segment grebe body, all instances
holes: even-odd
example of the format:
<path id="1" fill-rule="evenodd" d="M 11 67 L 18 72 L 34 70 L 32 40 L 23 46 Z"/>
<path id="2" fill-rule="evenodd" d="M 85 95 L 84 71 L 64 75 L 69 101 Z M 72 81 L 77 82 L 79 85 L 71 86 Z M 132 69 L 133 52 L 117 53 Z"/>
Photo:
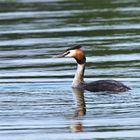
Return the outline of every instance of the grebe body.
<path id="1" fill-rule="evenodd" d="M 86 90 L 94 92 L 105 91 L 120 92 L 124 92 L 129 90 L 131 89 L 122 83 L 118 81 L 114 80 L 99 80 L 97 81 L 96 81 L 89 83 L 86 84 L 85 87 Z"/>
<path id="2" fill-rule="evenodd" d="M 122 92 L 130 90 L 131 89 L 122 83 L 118 81 L 114 80 L 100 80 L 88 83 L 87 84 L 84 80 L 84 75 L 86 59 L 84 52 L 80 49 L 82 47 L 79 45 L 74 47 L 73 47 L 69 49 L 68 49 L 62 54 L 55 56 L 55 58 L 62 57 L 71 57 L 75 58 L 75 59 L 77 63 L 77 69 L 72 85 L 73 88 L 79 88 L 77 89 L 87 90 L 93 92 L 107 91 L 116 92 Z"/>

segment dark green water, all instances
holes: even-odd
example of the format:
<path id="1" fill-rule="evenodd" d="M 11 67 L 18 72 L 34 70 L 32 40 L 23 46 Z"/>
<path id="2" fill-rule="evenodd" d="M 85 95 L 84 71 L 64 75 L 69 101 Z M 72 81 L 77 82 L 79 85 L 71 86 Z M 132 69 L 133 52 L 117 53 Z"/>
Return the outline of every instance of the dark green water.
<path id="1" fill-rule="evenodd" d="M 48 139 L 51 140 L 89 140 L 93 139 L 112 140 L 139 140 L 140 138 L 140 73 L 140 5 L 139 0 L 62 0 L 1 0 L 0 3 L 0 123 L 0 140 L 26 140 L 24 139 L 36 140 Z M 93 81 L 99 79 L 116 79 L 128 85 L 132 90 L 121 94 L 93 93 L 86 91 L 83 93 L 71 90 L 71 84 L 76 68 L 75 60 L 68 58 L 57 59 L 52 57 L 53 54 L 58 54 L 68 48 L 78 44 L 82 45 L 87 57 L 85 76 L 85 81 Z"/>

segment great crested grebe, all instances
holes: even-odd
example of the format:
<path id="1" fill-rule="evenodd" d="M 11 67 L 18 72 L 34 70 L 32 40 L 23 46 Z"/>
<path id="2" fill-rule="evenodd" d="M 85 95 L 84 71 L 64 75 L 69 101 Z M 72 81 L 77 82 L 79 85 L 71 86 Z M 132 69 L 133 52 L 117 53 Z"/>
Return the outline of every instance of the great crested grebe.
<path id="1" fill-rule="evenodd" d="M 72 85 L 73 88 L 83 89 L 81 90 L 87 90 L 93 92 L 107 91 L 116 92 L 122 92 L 130 90 L 130 88 L 118 81 L 114 80 L 100 80 L 88 83 L 85 82 L 83 78 L 84 78 L 84 74 L 86 59 L 84 52 L 80 49 L 81 47 L 81 45 L 77 45 L 77 46 L 67 49 L 65 52 L 59 55 L 55 56 L 55 58 L 66 57 L 71 57 L 75 58 L 76 62 L 77 60 L 78 67 L 77 65 L 77 69 Z"/>

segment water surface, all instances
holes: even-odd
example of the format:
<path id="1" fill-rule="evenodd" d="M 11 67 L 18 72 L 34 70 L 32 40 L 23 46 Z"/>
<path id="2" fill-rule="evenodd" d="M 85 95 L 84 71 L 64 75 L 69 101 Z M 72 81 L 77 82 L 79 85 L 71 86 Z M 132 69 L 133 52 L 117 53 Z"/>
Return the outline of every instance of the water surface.
<path id="1" fill-rule="evenodd" d="M 100 1 L 80 0 L 17 0 L 13 1 L 9 0 L 2 0 L 0 3 L 0 121 L 0 138 L 3 140 L 27 139 L 34 140 L 46 139 L 53 140 L 88 140 L 92 139 L 117 140 L 140 139 L 140 114 L 139 110 L 140 104 L 140 97 L 139 93 L 140 89 L 140 26 L 140 5 L 138 0 L 104 0 Z M 71 84 L 76 68 L 75 60 L 66 58 L 57 59 L 52 57 L 53 54 L 58 54 L 68 48 L 78 44 L 82 45 L 87 57 L 87 61 L 85 75 L 85 81 L 91 81 L 101 79 L 116 79 L 128 85 L 132 90 L 124 93 L 116 94 L 108 94 L 108 92 L 95 93 L 71 90 Z"/>

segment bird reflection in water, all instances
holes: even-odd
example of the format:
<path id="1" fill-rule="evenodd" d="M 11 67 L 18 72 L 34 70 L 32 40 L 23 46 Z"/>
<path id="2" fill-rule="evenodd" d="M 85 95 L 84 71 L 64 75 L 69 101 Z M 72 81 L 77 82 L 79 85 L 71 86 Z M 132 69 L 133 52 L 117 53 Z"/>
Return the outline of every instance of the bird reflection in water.
<path id="1" fill-rule="evenodd" d="M 86 113 L 86 106 L 84 96 L 84 90 L 79 89 L 75 88 L 72 88 L 73 93 L 75 98 L 76 104 L 76 109 L 74 114 L 74 118 L 78 118 L 84 116 Z M 82 132 L 83 130 L 83 126 L 81 122 L 77 122 L 77 123 L 70 125 L 70 130 L 73 132 Z"/>
<path id="2" fill-rule="evenodd" d="M 82 132 L 83 131 L 83 127 L 82 123 L 78 122 L 80 123 L 78 123 L 70 125 L 70 128 L 71 132 Z"/>
<path id="3" fill-rule="evenodd" d="M 84 96 L 84 90 L 75 88 L 72 88 L 73 93 L 75 98 L 76 104 L 76 110 L 74 116 L 75 117 L 77 118 L 78 117 L 84 116 L 86 113 L 86 106 Z"/>

